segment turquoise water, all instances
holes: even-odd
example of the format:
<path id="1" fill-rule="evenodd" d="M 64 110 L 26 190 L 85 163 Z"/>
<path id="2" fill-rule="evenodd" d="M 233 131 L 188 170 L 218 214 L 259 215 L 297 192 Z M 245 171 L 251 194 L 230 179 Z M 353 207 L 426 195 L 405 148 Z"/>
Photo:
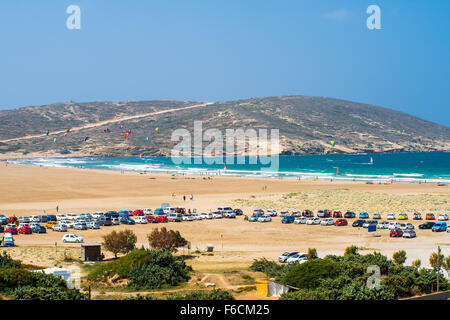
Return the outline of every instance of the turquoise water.
<path id="1" fill-rule="evenodd" d="M 136 158 L 126 158 L 122 157 L 112 158 L 80 157 L 72 158 L 45 158 L 8 160 L 12 163 L 31 165 L 84 168 L 112 170 L 147 172 L 164 172 L 176 174 L 190 174 L 236 176 L 297 178 L 306 179 L 333 179 L 337 180 L 386 181 L 425 182 L 439 182 L 450 183 L 450 153 L 440 152 L 438 153 L 400 153 L 378 154 L 330 155 L 279 156 L 279 170 L 269 168 L 269 165 L 249 164 L 249 158 L 245 158 L 245 164 L 226 164 L 226 170 L 223 163 L 209 164 L 174 164 L 171 158 L 152 157 Z M 339 167 L 339 175 L 337 175 L 337 167 Z"/>

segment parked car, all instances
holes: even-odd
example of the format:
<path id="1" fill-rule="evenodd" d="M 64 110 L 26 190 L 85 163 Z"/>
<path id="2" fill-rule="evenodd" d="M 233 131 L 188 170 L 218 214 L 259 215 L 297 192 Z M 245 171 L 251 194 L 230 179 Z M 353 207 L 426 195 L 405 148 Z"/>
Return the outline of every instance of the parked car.
<path id="1" fill-rule="evenodd" d="M 81 222 L 76 222 L 73 226 L 74 229 L 79 230 L 87 230 L 88 228 L 87 223 Z"/>
<path id="2" fill-rule="evenodd" d="M 268 214 L 267 214 L 263 216 L 262 215 L 259 219 L 258 217 L 258 222 L 271 222 L 272 220 L 272 216 Z"/>
<path id="3" fill-rule="evenodd" d="M 302 216 L 305 217 L 309 218 L 310 217 L 314 217 L 314 215 L 313 211 L 312 211 L 308 209 L 307 209 L 302 212 Z"/>
<path id="4" fill-rule="evenodd" d="M 253 215 L 263 215 L 265 214 L 264 210 L 260 209 L 256 209 L 254 210 L 253 211 Z"/>
<path id="5" fill-rule="evenodd" d="M 148 208 L 144 208 L 146 209 L 143 209 L 144 215 L 152 215 L 153 214 L 152 209 Z"/>
<path id="6" fill-rule="evenodd" d="M 433 225 L 434 227 L 435 222 L 426 222 L 424 223 L 419 225 L 419 229 L 432 229 Z"/>
<path id="7" fill-rule="evenodd" d="M 439 214 L 438 219 L 436 220 L 443 221 L 448 221 L 449 219 L 448 215 L 446 214 Z"/>
<path id="8" fill-rule="evenodd" d="M 371 225 L 378 225 L 378 221 L 374 220 L 370 220 L 364 223 L 363 224 L 363 228 L 367 228 Z"/>
<path id="9" fill-rule="evenodd" d="M 413 220 L 422 220 L 422 216 L 421 213 L 414 213 L 413 218 Z"/>
<path id="10" fill-rule="evenodd" d="M 129 210 L 122 210 L 120 211 L 119 212 L 119 217 L 127 217 L 132 216 L 132 212 Z"/>
<path id="11" fill-rule="evenodd" d="M 86 223 L 86 224 L 89 230 L 90 229 L 100 229 L 100 226 L 98 222 L 96 221 L 90 221 Z"/>
<path id="12" fill-rule="evenodd" d="M 29 217 L 31 223 L 32 222 L 40 222 L 39 216 L 38 215 L 34 215 Z"/>
<path id="13" fill-rule="evenodd" d="M 139 209 L 135 210 L 133 212 L 134 217 L 135 216 L 143 216 L 145 215 L 143 210 Z"/>
<path id="14" fill-rule="evenodd" d="M 359 215 L 359 219 L 367 219 L 369 218 L 369 214 L 366 212 L 361 212 Z"/>
<path id="15" fill-rule="evenodd" d="M 212 213 L 201 213 L 201 217 L 202 215 L 204 219 L 212 219 L 214 218 Z"/>
<path id="16" fill-rule="evenodd" d="M 409 230 L 414 230 L 415 228 L 413 224 L 411 223 L 406 223 L 406 229 Z"/>
<path id="17" fill-rule="evenodd" d="M 167 223 L 169 221 L 167 217 L 168 216 L 162 215 L 157 217 L 158 221 L 158 222 L 163 223 Z"/>
<path id="18" fill-rule="evenodd" d="M 294 215 L 289 215 L 284 217 L 283 217 L 281 221 L 281 223 L 286 224 L 288 224 L 293 223 L 295 219 Z"/>
<path id="19" fill-rule="evenodd" d="M 295 224 L 306 224 L 307 218 L 308 217 L 299 217 L 301 218 L 296 218 L 294 221 Z"/>
<path id="20" fill-rule="evenodd" d="M 7 220 L 8 224 L 15 224 L 18 220 L 19 219 L 15 216 L 10 216 L 12 217 L 8 217 Z"/>
<path id="21" fill-rule="evenodd" d="M 159 215 L 163 215 L 165 214 L 163 209 L 162 208 L 158 208 L 154 210 L 154 214 Z"/>
<path id="22" fill-rule="evenodd" d="M 387 216 L 387 220 L 395 220 L 396 218 L 395 219 L 395 214 L 393 213 L 388 213 Z"/>
<path id="23" fill-rule="evenodd" d="M 277 216 L 277 211 L 274 209 L 268 209 L 266 213 L 268 215 L 273 216 L 271 217 Z"/>
<path id="24" fill-rule="evenodd" d="M 293 216 L 294 214 L 294 217 L 301 217 L 302 214 L 303 213 L 297 210 L 294 210 L 292 213 Z"/>
<path id="25" fill-rule="evenodd" d="M 325 226 L 335 225 L 334 224 L 334 219 L 332 218 L 328 218 L 321 220 L 320 225 Z"/>
<path id="26" fill-rule="evenodd" d="M 347 211 L 344 215 L 344 218 L 350 219 L 348 218 L 354 218 L 356 217 L 355 213 L 351 211 Z"/>
<path id="27" fill-rule="evenodd" d="M 408 229 L 403 231 L 403 238 L 415 238 L 416 236 L 416 232 L 414 230 Z"/>
<path id="28" fill-rule="evenodd" d="M 321 219 L 317 217 L 313 217 L 315 218 L 309 218 L 306 223 L 308 225 L 319 225 L 321 223 Z"/>
<path id="29" fill-rule="evenodd" d="M 29 226 L 32 228 L 33 233 L 46 233 L 46 228 L 43 226 L 39 224 L 33 224 Z"/>
<path id="30" fill-rule="evenodd" d="M 5 227 L 2 225 L 0 225 L 0 233 L 3 233 L 5 231 Z"/>
<path id="31" fill-rule="evenodd" d="M 342 211 L 333 211 L 332 217 L 335 218 L 342 218 L 343 216 L 341 212 Z"/>
<path id="32" fill-rule="evenodd" d="M 212 215 L 213 213 L 213 218 L 216 219 L 222 219 L 223 217 L 222 213 L 218 212 L 213 212 Z"/>
<path id="33" fill-rule="evenodd" d="M 24 225 L 22 225 L 22 226 L 18 228 L 18 232 L 21 234 L 32 234 L 32 230 L 30 226 Z"/>
<path id="34" fill-rule="evenodd" d="M 105 215 L 100 217 L 97 220 L 98 224 L 101 226 L 111 226 L 113 224 L 112 221 L 111 217 Z"/>
<path id="35" fill-rule="evenodd" d="M 355 220 L 352 224 L 352 227 L 362 227 L 365 222 L 366 224 L 366 220 L 361 219 L 357 219 L 359 220 Z"/>
<path id="36" fill-rule="evenodd" d="M 146 217 L 142 216 L 138 216 L 134 219 L 136 224 L 148 224 L 148 219 Z"/>
<path id="37" fill-rule="evenodd" d="M 378 229 L 388 229 L 389 225 L 389 222 L 387 221 L 382 221 L 378 223 L 377 228 Z"/>
<path id="38" fill-rule="evenodd" d="M 373 219 L 381 219 L 381 214 L 377 213 L 374 213 L 373 215 Z"/>
<path id="39" fill-rule="evenodd" d="M 83 243 L 83 238 L 74 234 L 65 234 L 62 238 L 62 242 L 65 243 Z"/>
<path id="40" fill-rule="evenodd" d="M 3 246 L 14 246 L 14 242 L 13 235 L 12 233 L 5 233 L 3 236 Z"/>
<path id="41" fill-rule="evenodd" d="M 187 215 L 183 215 L 182 220 L 185 221 L 194 221 L 194 217 L 190 214 L 185 214 Z"/>
<path id="42" fill-rule="evenodd" d="M 135 224 L 135 221 L 132 219 L 126 216 L 124 216 L 120 219 L 120 223 L 122 224 L 133 225 Z"/>
<path id="43" fill-rule="evenodd" d="M 56 215 L 47 215 L 47 221 L 57 221 Z"/>
<path id="44" fill-rule="evenodd" d="M 299 253 L 297 253 L 287 258 L 286 262 L 288 263 L 297 264 L 303 263 L 303 262 L 307 261 L 307 258 L 305 254 Z"/>
<path id="45" fill-rule="evenodd" d="M 67 229 L 66 225 L 62 224 L 58 224 L 54 226 L 53 226 L 52 230 L 54 231 L 61 232 L 67 232 L 68 229 Z"/>
<path id="46" fill-rule="evenodd" d="M 148 215 L 147 217 L 146 215 L 147 222 L 150 223 L 157 223 L 159 222 L 158 217 L 152 215 Z"/>
<path id="47" fill-rule="evenodd" d="M 236 218 L 236 214 L 234 212 L 230 211 L 226 211 L 224 214 L 225 219 L 226 218 L 230 218 L 232 219 Z"/>
<path id="48" fill-rule="evenodd" d="M 21 223 L 29 223 L 31 222 L 29 217 L 27 216 L 21 216 L 18 218 L 18 222 Z"/>
<path id="49" fill-rule="evenodd" d="M 58 221 L 63 220 L 67 219 L 66 218 L 66 215 L 64 214 L 58 214 L 57 213 L 56 218 Z"/>
<path id="50" fill-rule="evenodd" d="M 251 222 L 257 222 L 260 217 L 262 217 L 262 215 L 261 214 L 257 214 L 255 215 L 251 215 L 253 216 L 249 217 L 248 221 Z"/>
<path id="51" fill-rule="evenodd" d="M 286 260 L 290 257 L 294 255 L 300 253 L 297 251 L 289 251 L 285 252 L 281 255 L 278 257 L 278 261 L 281 263 L 286 263 Z"/>
<path id="52" fill-rule="evenodd" d="M 280 217 L 284 217 L 288 215 L 289 215 L 289 211 L 281 211 L 279 215 Z"/>
<path id="53" fill-rule="evenodd" d="M 120 225 L 120 221 L 119 218 L 115 217 L 111 219 L 112 225 Z"/>
<path id="54" fill-rule="evenodd" d="M 63 224 L 65 224 L 67 227 L 69 229 L 74 227 L 75 222 L 65 219 L 67 220 L 63 220 L 58 223 Z"/>
<path id="55" fill-rule="evenodd" d="M 345 219 L 337 219 L 334 224 L 337 226 L 347 226 L 348 224 L 347 220 Z"/>
<path id="56" fill-rule="evenodd" d="M 56 224 L 57 226 L 57 222 L 55 221 L 48 221 L 45 226 L 47 227 L 45 228 L 52 229 Z"/>
<path id="57" fill-rule="evenodd" d="M 408 215 L 405 213 L 400 213 L 397 219 L 400 220 L 408 220 Z"/>
<path id="58" fill-rule="evenodd" d="M 182 214 L 180 213 L 171 213 L 167 215 L 168 221 L 171 222 L 181 222 L 182 220 Z"/>
<path id="59" fill-rule="evenodd" d="M 331 212 L 329 210 L 325 209 L 319 209 L 317 213 L 317 217 L 323 218 L 327 218 L 331 216 Z"/>
<path id="60" fill-rule="evenodd" d="M 426 220 L 435 220 L 435 215 L 432 213 L 426 213 L 425 221 Z"/>
<path id="61" fill-rule="evenodd" d="M 115 211 L 109 211 L 105 213 L 104 216 L 112 218 L 117 218 L 119 217 L 119 213 Z"/>
<path id="62" fill-rule="evenodd" d="M 402 237 L 403 235 L 403 231 L 401 229 L 395 228 L 396 229 L 392 229 L 390 232 L 390 237 Z"/>
<path id="63" fill-rule="evenodd" d="M 240 209 L 235 209 L 234 208 L 233 213 L 235 213 L 236 216 L 241 215 L 243 215 L 243 211 Z"/>
<path id="64" fill-rule="evenodd" d="M 100 212 L 96 212 L 92 214 L 92 216 L 94 219 L 98 219 L 99 217 L 104 215 L 104 213 Z"/>
<path id="65" fill-rule="evenodd" d="M 69 220 L 76 220 L 77 216 L 77 215 L 73 213 L 68 213 L 70 214 L 66 214 L 66 218 Z"/>
<path id="66" fill-rule="evenodd" d="M 445 232 L 447 230 L 447 226 L 446 222 L 438 222 L 433 225 L 432 230 L 434 232 L 443 232 L 441 231 Z"/>
<path id="67" fill-rule="evenodd" d="M 400 228 L 400 223 L 398 222 L 391 222 L 389 225 L 389 230 L 398 229 Z"/>
<path id="68" fill-rule="evenodd" d="M 7 225 L 5 230 L 5 234 L 8 233 L 12 234 L 13 235 L 17 235 L 18 233 L 18 229 L 16 225 L 8 224 L 10 225 Z"/>
<path id="69" fill-rule="evenodd" d="M 4 225 L 8 224 L 8 218 L 3 215 L 1 215 L 0 218 L 0 225 Z"/>

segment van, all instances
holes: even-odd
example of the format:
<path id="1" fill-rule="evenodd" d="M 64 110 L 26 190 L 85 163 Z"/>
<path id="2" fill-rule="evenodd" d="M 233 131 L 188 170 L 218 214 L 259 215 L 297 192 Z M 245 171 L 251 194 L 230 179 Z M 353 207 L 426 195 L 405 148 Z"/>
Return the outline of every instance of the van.
<path id="1" fill-rule="evenodd" d="M 169 213 L 167 216 L 169 222 L 181 222 L 182 220 L 182 214 L 180 213 Z"/>
<path id="2" fill-rule="evenodd" d="M 433 225 L 432 230 L 434 232 L 445 232 L 447 230 L 447 226 L 446 222 L 438 222 Z"/>
<path id="3" fill-rule="evenodd" d="M 10 233 L 5 233 L 3 237 L 3 246 L 14 246 L 14 242 L 13 235 Z"/>

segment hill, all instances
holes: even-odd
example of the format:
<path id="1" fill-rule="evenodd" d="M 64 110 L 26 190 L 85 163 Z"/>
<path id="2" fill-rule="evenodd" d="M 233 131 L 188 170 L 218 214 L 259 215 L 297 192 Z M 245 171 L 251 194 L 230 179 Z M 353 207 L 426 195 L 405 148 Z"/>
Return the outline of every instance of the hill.
<path id="1" fill-rule="evenodd" d="M 203 129 L 216 128 L 225 132 L 225 129 L 258 129 L 262 128 L 279 129 L 282 154 L 404 152 L 450 151 L 450 128 L 443 126 L 400 112 L 385 108 L 331 98 L 299 96 L 282 96 L 280 97 L 254 98 L 233 101 L 209 103 L 177 101 L 103 102 L 79 103 L 72 102 L 0 111 L 0 157 L 5 158 L 31 156 L 137 156 L 141 153 L 147 156 L 169 155 L 171 149 L 176 143 L 171 141 L 171 135 L 174 129 L 185 128 L 192 132 L 194 119 L 203 121 Z M 125 129 L 130 129 L 132 133 L 124 140 Z M 332 139 L 335 143 L 334 147 L 329 143 Z M 151 142 L 145 141 L 148 135 Z M 157 127 L 159 134 L 154 134 Z M 46 130 L 50 132 L 47 137 Z"/>

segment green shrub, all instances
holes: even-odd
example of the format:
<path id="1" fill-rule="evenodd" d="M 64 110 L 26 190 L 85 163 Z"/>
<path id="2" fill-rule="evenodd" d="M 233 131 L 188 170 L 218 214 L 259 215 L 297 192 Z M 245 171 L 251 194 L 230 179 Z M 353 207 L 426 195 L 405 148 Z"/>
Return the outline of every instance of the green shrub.
<path id="1" fill-rule="evenodd" d="M 167 296 L 167 300 L 234 300 L 233 295 L 229 291 L 222 289 L 214 289 L 212 290 L 197 290 L 191 291 L 184 293 L 178 293 Z"/>
<path id="2" fill-rule="evenodd" d="M 22 266 L 21 262 L 17 260 L 13 260 L 8 254 L 6 251 L 3 251 L 1 255 L 0 253 L 0 268 L 22 268 Z"/>
<path id="3" fill-rule="evenodd" d="M 142 295 L 138 294 L 136 295 L 127 297 L 123 300 L 157 300 L 159 299 L 155 296 L 150 294 Z"/>
<path id="4" fill-rule="evenodd" d="M 303 263 L 292 268 L 281 280 L 282 283 L 288 285 L 299 288 L 309 289 L 318 287 L 321 279 L 326 278 L 333 278 L 338 275 L 339 266 L 337 263 L 331 260 L 323 259 L 316 259 L 312 260 L 309 260 Z"/>
<path id="5" fill-rule="evenodd" d="M 262 259 L 255 259 L 252 264 L 249 268 L 251 271 L 260 272 L 261 272 L 267 275 L 268 277 L 277 279 L 278 280 L 282 278 L 285 274 L 291 270 L 294 266 L 293 264 L 289 264 L 281 265 L 277 263 L 274 261 L 270 261 L 264 258 L 260 258 Z"/>
<path id="6" fill-rule="evenodd" d="M 87 300 L 88 296 L 79 292 L 78 290 L 74 290 L 66 288 L 58 287 L 38 287 L 24 286 L 15 289 L 12 295 L 15 299 L 20 300 Z"/>

